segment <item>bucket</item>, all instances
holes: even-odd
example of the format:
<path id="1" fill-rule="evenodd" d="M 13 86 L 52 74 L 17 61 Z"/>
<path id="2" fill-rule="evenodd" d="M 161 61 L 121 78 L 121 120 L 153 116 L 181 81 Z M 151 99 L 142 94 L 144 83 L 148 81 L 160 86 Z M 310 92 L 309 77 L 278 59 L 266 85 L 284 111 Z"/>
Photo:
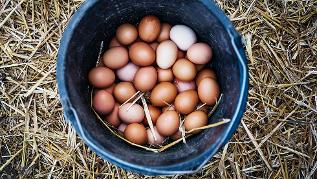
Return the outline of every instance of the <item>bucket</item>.
<path id="1" fill-rule="evenodd" d="M 73 16 L 63 34 L 58 54 L 57 71 L 58 88 L 65 117 L 72 125 L 78 134 L 88 146 L 102 158 L 125 169 L 135 172 L 148 175 L 166 175 L 192 173 L 198 170 L 220 149 L 228 142 L 236 130 L 242 117 L 247 101 L 248 79 L 247 63 L 241 38 L 227 17 L 212 0 L 87 0 Z M 88 81 L 88 73 L 96 64 L 100 49 L 104 52 L 115 33 L 116 28 L 123 23 L 137 24 L 144 15 L 155 15 L 163 22 L 167 22 L 173 25 L 182 24 L 189 26 L 196 32 L 199 41 L 207 43 L 213 48 L 213 58 L 209 64 L 216 72 L 223 97 L 214 113 L 209 119 L 209 123 L 213 123 L 225 118 L 232 120 L 228 123 L 217 127 L 204 130 L 200 134 L 190 137 L 186 143 L 180 143 L 163 152 L 156 153 L 132 146 L 126 142 L 114 135 L 107 129 L 102 124 L 97 118 L 91 107 L 90 102 L 91 87 Z"/>

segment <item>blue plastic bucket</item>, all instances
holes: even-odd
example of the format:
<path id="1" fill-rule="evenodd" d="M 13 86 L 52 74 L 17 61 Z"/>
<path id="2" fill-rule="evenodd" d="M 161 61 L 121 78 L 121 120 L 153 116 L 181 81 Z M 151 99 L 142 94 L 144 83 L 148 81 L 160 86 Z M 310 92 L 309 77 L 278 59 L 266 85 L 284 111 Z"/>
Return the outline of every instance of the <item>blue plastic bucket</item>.
<path id="1" fill-rule="evenodd" d="M 248 77 L 247 62 L 240 36 L 226 16 L 212 0 L 91 0 L 87 0 L 74 15 L 66 28 L 62 38 L 58 55 L 57 74 L 58 88 L 66 119 L 72 124 L 78 134 L 91 149 L 104 159 L 125 169 L 143 174 L 154 175 L 166 175 L 188 173 L 192 173 L 198 170 L 223 146 L 229 141 L 239 124 L 246 106 L 248 85 Z M 136 23 L 144 16 L 149 14 L 156 15 L 163 21 L 173 24 L 184 24 L 193 28 L 201 41 L 208 43 L 212 46 L 214 54 L 212 61 L 209 65 L 213 67 L 217 74 L 223 97 L 216 111 L 209 119 L 210 124 L 224 118 L 228 118 L 232 121 L 221 126 L 205 130 L 199 134 L 188 139 L 186 144 L 180 143 L 161 153 L 155 153 L 134 147 L 109 132 L 96 117 L 90 106 L 90 88 L 87 78 L 89 70 L 95 66 L 102 40 L 106 47 L 115 33 L 116 27 L 125 22 Z"/>

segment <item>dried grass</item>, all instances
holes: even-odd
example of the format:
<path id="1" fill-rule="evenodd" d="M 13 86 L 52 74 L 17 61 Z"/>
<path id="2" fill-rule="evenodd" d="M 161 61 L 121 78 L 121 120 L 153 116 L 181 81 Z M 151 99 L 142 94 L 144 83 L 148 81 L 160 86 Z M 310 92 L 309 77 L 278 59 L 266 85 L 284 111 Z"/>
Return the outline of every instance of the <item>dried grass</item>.
<path id="1" fill-rule="evenodd" d="M 317 162 L 316 150 L 317 136 L 317 24 L 317 0 L 238 0 L 232 1 L 218 0 L 219 5 L 231 19 L 244 38 L 249 59 L 250 81 L 249 99 L 247 109 L 242 123 L 232 139 L 201 171 L 192 175 L 177 175 L 172 178 L 316 178 Z M 61 107 L 58 97 L 55 76 L 55 70 L 56 58 L 60 35 L 70 17 L 79 6 L 83 0 L 53 0 L 49 1 L 41 0 L 0 0 L 0 88 L 1 92 L 0 125 L 0 178 L 85 178 L 144 178 L 144 176 L 137 175 L 123 170 L 101 159 L 88 149 L 76 135 L 73 129 L 64 121 Z"/>

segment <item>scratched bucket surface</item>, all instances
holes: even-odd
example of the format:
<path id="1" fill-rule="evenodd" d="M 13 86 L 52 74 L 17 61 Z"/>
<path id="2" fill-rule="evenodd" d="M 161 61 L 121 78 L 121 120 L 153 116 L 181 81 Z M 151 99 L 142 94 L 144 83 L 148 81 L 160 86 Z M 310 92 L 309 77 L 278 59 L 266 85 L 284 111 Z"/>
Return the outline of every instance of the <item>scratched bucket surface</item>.
<path id="1" fill-rule="evenodd" d="M 228 142 L 240 123 L 246 105 L 248 85 L 248 74 L 245 55 L 240 35 L 236 31 L 231 23 L 222 11 L 210 0 L 91 0 L 87 0 L 74 15 L 66 28 L 62 38 L 58 55 L 57 74 L 58 88 L 66 119 L 70 122 L 84 142 L 102 158 L 127 170 L 149 175 L 167 175 L 187 173 L 192 173 L 198 170 L 223 146 Z M 184 24 L 189 26 L 196 32 L 199 41 L 206 42 L 212 46 L 214 55 L 212 61 L 209 66 L 216 70 L 223 97 L 215 113 L 209 118 L 209 122 L 215 122 L 223 118 L 230 118 L 231 122 L 218 127 L 205 130 L 199 134 L 189 138 L 186 144 L 180 143 L 161 153 L 155 153 L 132 146 L 114 135 L 100 123 L 90 106 L 90 88 L 87 77 L 89 70 L 95 66 L 99 52 L 101 41 L 105 44 L 103 50 L 105 50 L 119 25 L 127 22 L 136 24 L 144 16 L 149 14 L 158 16 L 163 21 L 172 24 Z"/>

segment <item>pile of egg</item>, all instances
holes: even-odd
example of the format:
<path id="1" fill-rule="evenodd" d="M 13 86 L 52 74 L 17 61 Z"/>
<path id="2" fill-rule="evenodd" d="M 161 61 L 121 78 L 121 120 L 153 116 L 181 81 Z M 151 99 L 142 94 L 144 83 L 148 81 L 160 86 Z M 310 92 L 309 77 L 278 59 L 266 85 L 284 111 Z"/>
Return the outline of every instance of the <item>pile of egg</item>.
<path id="1" fill-rule="evenodd" d="M 149 15 L 142 18 L 140 22 L 137 26 L 127 23 L 123 24 L 117 28 L 116 35 L 111 41 L 109 45 L 109 49 L 105 51 L 96 67 L 90 70 L 88 77 L 90 84 L 94 87 L 92 105 L 95 111 L 109 124 L 117 128 L 128 141 L 136 144 L 143 145 L 147 144 L 157 146 L 163 145 L 168 139 L 172 140 L 176 140 L 180 138 L 181 134 L 200 127 L 206 126 L 208 123 L 207 109 L 215 104 L 219 96 L 219 88 L 216 77 L 215 72 L 209 68 L 204 68 L 207 63 L 212 59 L 212 48 L 206 43 L 197 42 L 197 38 L 195 33 L 190 27 L 183 25 L 178 25 L 172 26 L 167 23 L 161 23 L 157 17 Z M 150 128 L 147 120 L 151 120 L 150 124 Z M 193 133 L 200 132 L 198 130 Z"/>

